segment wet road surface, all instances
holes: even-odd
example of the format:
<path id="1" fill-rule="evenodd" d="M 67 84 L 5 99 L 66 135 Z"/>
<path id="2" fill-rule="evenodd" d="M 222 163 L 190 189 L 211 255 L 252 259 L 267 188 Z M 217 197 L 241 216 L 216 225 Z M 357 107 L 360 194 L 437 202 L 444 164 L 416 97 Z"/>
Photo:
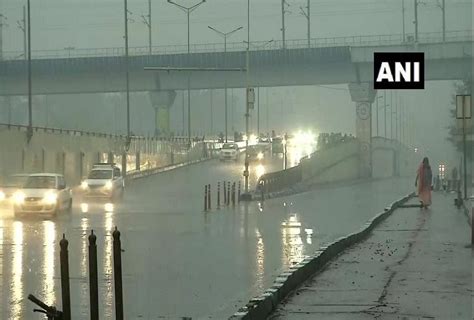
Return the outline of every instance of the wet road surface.
<path id="1" fill-rule="evenodd" d="M 269 286 L 281 271 L 314 251 L 324 242 L 329 241 L 356 229 L 386 205 L 409 191 L 412 182 L 404 179 L 383 180 L 353 185 L 328 187 L 289 197 L 269 200 L 262 206 L 257 201 L 203 213 L 203 185 L 210 182 L 213 186 L 213 208 L 215 208 L 215 186 L 218 181 L 239 179 L 243 170 L 243 164 L 213 160 L 146 178 L 128 184 L 124 200 L 106 211 L 103 204 L 90 204 L 86 213 L 77 202 L 71 214 L 65 214 L 53 220 L 41 219 L 14 219 L 5 212 L 0 222 L 0 261 L 2 273 L 0 284 L 2 294 L 1 319 L 37 319 L 42 317 L 32 313 L 33 305 L 26 298 L 30 292 L 51 304 L 60 305 L 59 241 L 65 232 L 70 243 L 69 248 L 73 319 L 89 319 L 88 262 L 88 236 L 92 228 L 97 235 L 99 270 L 99 293 L 101 318 L 110 319 L 114 314 L 112 243 L 111 233 L 116 225 L 122 233 L 125 315 L 127 319 L 178 318 L 182 317 L 222 319 L 228 317 L 239 307 Z M 278 170 L 283 160 L 276 158 L 266 164 L 266 170 Z M 253 184 L 256 180 L 255 169 L 251 169 Z"/>

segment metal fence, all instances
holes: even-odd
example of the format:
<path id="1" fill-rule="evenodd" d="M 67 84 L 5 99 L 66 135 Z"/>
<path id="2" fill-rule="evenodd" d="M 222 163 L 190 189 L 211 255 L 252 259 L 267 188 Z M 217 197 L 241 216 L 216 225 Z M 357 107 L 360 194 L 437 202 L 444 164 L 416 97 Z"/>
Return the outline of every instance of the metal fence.
<path id="1" fill-rule="evenodd" d="M 335 37 L 314 38 L 310 39 L 310 48 L 314 48 L 342 46 L 392 45 L 407 44 L 414 43 L 414 34 L 390 34 L 388 35 L 366 35 Z M 110 48 L 92 48 L 60 50 L 32 50 L 32 59 L 65 59 L 72 58 L 125 56 L 125 47 L 112 47 Z M 187 54 L 187 45 L 167 45 L 165 46 L 156 46 L 152 47 L 152 55 L 181 54 Z M 280 39 L 273 41 L 256 41 L 250 43 L 250 51 L 279 50 L 283 48 L 283 43 Z M 195 44 L 190 46 L 191 53 L 202 53 L 223 52 L 224 48 L 223 43 L 210 43 L 206 44 Z M 463 41 L 472 41 L 473 37 L 473 30 L 460 30 L 456 31 L 449 31 L 445 33 L 446 42 Z M 418 43 L 439 43 L 443 42 L 443 34 L 439 32 L 433 32 L 429 33 L 419 33 L 418 38 Z M 285 40 L 285 49 L 295 49 L 308 48 L 308 39 Z M 149 46 L 141 46 L 139 47 L 129 47 L 129 56 L 149 56 Z M 248 45 L 243 42 L 233 42 L 227 44 L 227 51 L 232 52 L 245 51 Z M 17 51 L 6 51 L 3 54 L 5 60 L 21 60 L 25 59 L 23 52 Z"/>

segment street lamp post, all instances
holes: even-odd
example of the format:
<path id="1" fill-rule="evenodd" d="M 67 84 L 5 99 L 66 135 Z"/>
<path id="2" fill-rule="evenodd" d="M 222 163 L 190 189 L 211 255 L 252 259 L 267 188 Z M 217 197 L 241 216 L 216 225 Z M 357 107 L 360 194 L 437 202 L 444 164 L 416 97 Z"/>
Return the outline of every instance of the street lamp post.
<path id="1" fill-rule="evenodd" d="M 129 72 L 129 50 L 128 45 L 129 47 L 128 38 L 128 5 L 127 0 L 124 0 L 124 8 L 125 40 L 125 56 L 126 78 L 126 113 L 127 121 L 126 126 L 127 124 L 127 148 L 128 148 L 130 141 L 131 136 L 130 123 L 130 107 Z"/>
<path id="2" fill-rule="evenodd" d="M 188 7 L 182 5 L 175 2 L 171 0 L 168 0 L 168 3 L 175 5 L 175 6 L 184 11 L 187 15 L 187 52 L 188 66 L 190 62 L 189 58 L 190 56 L 190 13 L 192 12 L 198 7 L 202 4 L 206 2 L 206 0 L 202 0 L 196 4 Z M 187 82 L 188 105 L 188 138 L 190 145 L 191 143 L 191 110 L 190 87 L 190 76 L 188 73 Z"/>
<path id="3" fill-rule="evenodd" d="M 148 37 L 149 55 L 153 54 L 152 53 L 152 31 L 151 18 L 152 20 L 151 14 L 152 8 L 151 4 L 151 0 L 148 0 L 148 13 L 145 17 L 145 15 L 141 15 L 142 21 L 147 27 L 148 29 Z"/>
<path id="4" fill-rule="evenodd" d="M 209 26 L 208 27 L 208 28 L 214 31 L 218 34 L 224 38 L 224 65 L 226 65 L 226 55 L 227 41 L 227 37 L 229 37 L 236 32 L 244 28 L 240 26 L 229 32 L 223 32 L 213 27 Z M 228 142 L 228 95 L 227 82 L 227 78 L 226 76 L 224 80 L 225 86 L 225 142 Z"/>
<path id="5" fill-rule="evenodd" d="M 250 115 L 249 100 L 249 87 L 250 89 L 249 82 L 249 72 L 250 58 L 249 54 L 250 48 L 250 0 L 247 0 L 247 37 L 246 60 L 246 111 L 245 115 L 246 121 L 246 134 L 247 138 L 246 141 L 245 162 L 244 181 L 245 189 L 245 193 L 248 193 L 249 189 L 249 167 L 248 150 L 249 134 L 250 136 L 249 129 L 249 119 Z"/>
<path id="6" fill-rule="evenodd" d="M 257 90 L 257 129 L 258 137 L 260 134 L 260 96 L 259 91 L 260 93 L 260 87 L 258 87 Z M 256 48 L 258 49 L 262 49 L 275 40 L 272 39 L 260 45 L 250 44 L 252 45 Z M 244 41 L 244 43 L 247 43 L 247 41 Z"/>
<path id="7" fill-rule="evenodd" d="M 28 120 L 27 139 L 29 143 L 33 135 L 32 118 L 32 87 L 31 64 L 31 19 L 30 0 L 27 0 L 27 35 L 28 63 Z"/>
<path id="8" fill-rule="evenodd" d="M 301 13 L 307 20 L 307 42 L 308 48 L 310 48 L 311 30 L 311 17 L 310 4 L 310 0 L 307 0 L 307 2 L 306 11 L 301 5 L 300 7 Z"/>

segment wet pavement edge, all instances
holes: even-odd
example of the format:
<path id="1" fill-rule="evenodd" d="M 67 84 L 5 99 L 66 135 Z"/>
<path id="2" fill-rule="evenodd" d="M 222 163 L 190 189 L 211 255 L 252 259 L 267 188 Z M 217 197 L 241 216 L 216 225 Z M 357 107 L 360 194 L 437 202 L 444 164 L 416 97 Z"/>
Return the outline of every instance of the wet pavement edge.
<path id="1" fill-rule="evenodd" d="M 387 206 L 384 211 L 378 214 L 368 221 L 360 230 L 338 239 L 325 247 L 321 247 L 315 254 L 305 259 L 277 277 L 272 286 L 261 295 L 252 299 L 229 318 L 229 320 L 247 320 L 266 319 L 276 308 L 281 301 L 309 278 L 322 271 L 329 262 L 340 254 L 346 249 L 367 238 L 373 229 L 389 216 L 401 205 L 405 203 L 414 196 L 413 192 Z"/>

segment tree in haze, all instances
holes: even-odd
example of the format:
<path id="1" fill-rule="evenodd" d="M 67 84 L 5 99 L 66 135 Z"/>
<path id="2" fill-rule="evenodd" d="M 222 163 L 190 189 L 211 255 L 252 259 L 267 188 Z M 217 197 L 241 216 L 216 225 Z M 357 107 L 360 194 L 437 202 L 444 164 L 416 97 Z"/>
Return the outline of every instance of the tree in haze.
<path id="1" fill-rule="evenodd" d="M 451 103 L 451 108 L 450 112 L 452 119 L 452 124 L 449 128 L 449 133 L 448 140 L 454 144 L 456 148 L 459 152 L 463 152 L 463 147 L 462 132 L 457 128 L 456 109 L 456 95 L 465 94 L 471 94 L 473 87 L 472 78 L 466 78 L 465 80 L 456 82 L 454 84 L 454 92 L 452 96 Z M 470 152 L 474 146 L 474 141 L 467 140 L 467 157 L 472 161 L 472 152 Z M 466 135 L 472 133 L 472 128 L 467 128 Z M 466 124 L 470 122 L 469 120 L 466 120 Z"/>

